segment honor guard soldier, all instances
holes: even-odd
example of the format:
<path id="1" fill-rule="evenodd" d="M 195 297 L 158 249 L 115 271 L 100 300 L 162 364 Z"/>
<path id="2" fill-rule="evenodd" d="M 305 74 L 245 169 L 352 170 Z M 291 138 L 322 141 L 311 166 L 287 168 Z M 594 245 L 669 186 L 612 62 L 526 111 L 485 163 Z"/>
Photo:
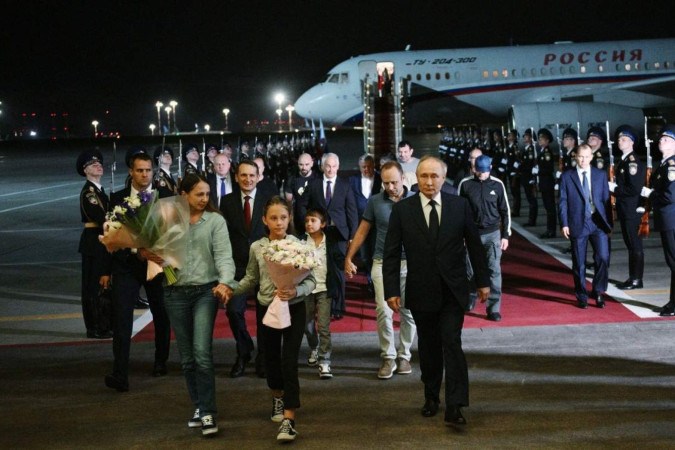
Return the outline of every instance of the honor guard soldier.
<path id="1" fill-rule="evenodd" d="M 196 175 L 200 174 L 198 166 L 199 159 L 200 155 L 197 146 L 193 144 L 188 144 L 185 149 L 183 153 L 183 159 L 186 163 L 184 170 L 183 179 L 185 179 L 187 175 L 191 174 Z"/>
<path id="2" fill-rule="evenodd" d="M 506 155 L 506 148 L 503 141 L 502 131 L 496 129 L 493 133 L 493 137 L 494 143 L 492 148 L 493 168 L 492 175 L 497 177 L 504 183 L 506 183 L 508 175 L 507 171 L 508 159 Z"/>
<path id="3" fill-rule="evenodd" d="M 253 159 L 251 154 L 250 153 L 250 147 L 248 141 L 244 141 L 240 146 L 238 158 L 238 162 L 245 160 L 251 160 Z"/>
<path id="4" fill-rule="evenodd" d="M 147 152 L 145 148 L 138 146 L 134 146 L 136 147 L 132 147 L 126 152 L 125 157 L 125 164 L 128 168 L 130 163 L 130 158 L 134 155 L 141 153 L 146 153 L 147 155 Z M 128 174 L 125 180 L 125 187 L 129 187 L 131 183 L 131 176 L 129 175 Z"/>
<path id="5" fill-rule="evenodd" d="M 548 129 L 543 128 L 538 131 L 538 142 L 540 149 L 537 158 L 539 186 L 547 218 L 546 225 L 546 231 L 539 236 L 542 239 L 556 237 L 557 213 L 555 198 L 556 172 L 558 166 L 558 156 L 549 146 L 553 139 L 552 135 Z"/>
<path id="6" fill-rule="evenodd" d="M 177 194 L 177 184 L 171 174 L 171 167 L 174 155 L 172 149 L 167 146 L 159 146 L 155 149 L 154 156 L 154 161 L 158 168 L 153 179 L 153 188 L 159 191 L 161 196 L 172 196 Z"/>
<path id="7" fill-rule="evenodd" d="M 82 273 L 81 296 L 83 315 L 88 338 L 105 339 L 112 337 L 111 327 L 111 310 L 103 302 L 100 295 L 101 290 L 107 288 L 110 278 L 106 274 L 110 256 L 103 244 L 99 241 L 98 237 L 103 234 L 103 225 L 109 204 L 109 200 L 101 184 L 101 178 L 103 174 L 103 159 L 101 153 L 95 150 L 86 150 L 79 155 L 76 165 L 77 172 L 88 179 L 80 192 L 80 205 L 81 219 L 84 225 L 79 244 L 79 252 L 82 256 Z"/>
<path id="8" fill-rule="evenodd" d="M 215 156 L 219 153 L 219 150 L 215 144 L 206 144 L 206 169 L 205 167 L 206 176 L 210 175 L 214 173 L 214 160 Z"/>
<path id="9" fill-rule="evenodd" d="M 576 149 L 578 145 L 578 135 L 577 131 L 572 128 L 567 127 L 563 132 L 562 142 L 563 166 L 563 172 L 576 167 L 576 161 L 575 157 L 576 153 Z"/>
<path id="10" fill-rule="evenodd" d="M 532 227 L 536 226 L 538 211 L 538 204 L 536 196 L 537 188 L 537 176 L 535 172 L 535 167 L 537 163 L 537 153 L 532 134 L 532 128 L 527 128 L 523 135 L 524 147 L 521 153 L 522 157 L 521 176 L 521 183 L 524 189 L 529 208 L 528 217 L 528 221 L 523 225 L 526 227 Z"/>
<path id="11" fill-rule="evenodd" d="M 644 165 L 637 157 L 634 151 L 634 145 L 638 142 L 637 135 L 634 129 L 628 125 L 621 125 L 616 132 L 616 138 L 621 155 L 621 159 L 615 167 L 615 182 L 609 182 L 609 188 L 616 201 L 616 213 L 621 225 L 623 240 L 628 250 L 629 266 L 629 277 L 625 282 L 616 284 L 617 288 L 625 290 L 639 289 L 643 287 L 644 256 L 642 239 L 638 234 L 642 216 L 643 215 L 635 210 L 640 206 L 640 193 L 644 186 L 646 169 Z"/>
<path id="12" fill-rule="evenodd" d="M 591 166 L 607 171 L 609 164 L 609 150 L 604 146 L 607 141 L 605 131 L 600 127 L 595 126 L 588 129 L 586 139 L 586 143 L 591 147 L 593 154 L 593 158 L 591 162 Z"/>
<path id="13" fill-rule="evenodd" d="M 675 316 L 675 310 L 675 125 L 666 124 L 660 134 L 658 143 L 662 158 L 662 162 L 652 175 L 650 182 L 651 188 L 643 187 L 642 196 L 649 198 L 654 214 L 654 228 L 660 232 L 662 246 L 666 262 L 671 272 L 669 302 L 661 309 L 660 316 Z"/>
<path id="14" fill-rule="evenodd" d="M 507 167 L 508 179 L 512 197 L 513 197 L 512 217 L 520 217 L 521 201 L 521 174 L 520 170 L 522 165 L 520 148 L 518 146 L 518 132 L 515 130 L 509 130 L 507 134 L 507 144 L 506 149 Z"/>

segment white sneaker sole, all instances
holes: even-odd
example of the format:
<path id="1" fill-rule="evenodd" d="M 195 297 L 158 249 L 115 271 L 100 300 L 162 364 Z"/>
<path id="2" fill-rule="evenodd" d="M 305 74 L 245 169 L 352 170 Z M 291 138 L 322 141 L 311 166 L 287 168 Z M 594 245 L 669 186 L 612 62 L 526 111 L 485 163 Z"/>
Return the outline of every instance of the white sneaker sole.
<path id="1" fill-rule="evenodd" d="M 281 423 L 283 420 L 283 414 L 279 415 L 272 416 L 271 415 L 270 420 L 277 423 Z"/>
<path id="2" fill-rule="evenodd" d="M 277 440 L 280 441 L 293 441 L 297 437 L 297 433 L 294 435 L 284 434 L 280 434 L 277 436 Z"/>
<path id="3" fill-rule="evenodd" d="M 201 428 L 202 425 L 200 420 L 200 422 L 193 422 L 189 421 L 188 423 L 188 427 L 191 428 Z"/>
<path id="4" fill-rule="evenodd" d="M 217 427 L 212 427 L 214 428 L 202 429 L 202 434 L 203 436 L 207 436 L 213 434 L 218 433 L 218 430 L 219 431 Z"/>

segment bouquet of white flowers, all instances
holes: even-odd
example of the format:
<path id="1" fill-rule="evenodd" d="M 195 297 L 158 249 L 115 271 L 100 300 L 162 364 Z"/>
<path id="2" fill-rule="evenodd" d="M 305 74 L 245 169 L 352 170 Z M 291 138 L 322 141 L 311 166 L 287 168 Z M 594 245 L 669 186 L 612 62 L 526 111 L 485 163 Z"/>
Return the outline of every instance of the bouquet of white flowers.
<path id="1" fill-rule="evenodd" d="M 267 266 L 268 272 L 276 288 L 282 290 L 286 290 L 294 288 L 309 275 L 310 271 L 319 265 L 319 261 L 315 254 L 315 247 L 303 241 L 297 241 L 285 239 L 271 241 L 262 248 L 262 254 Z M 290 326 L 290 314 L 287 302 L 275 296 L 263 320 L 264 324 L 273 328 L 282 329 Z"/>
<path id="2" fill-rule="evenodd" d="M 178 280 L 174 269 L 180 269 L 184 260 L 185 242 L 189 228 L 189 207 L 183 198 L 179 196 L 159 199 L 156 191 L 152 193 L 141 192 L 136 196 L 128 196 L 106 216 L 107 221 L 104 226 L 104 235 L 98 237 L 110 252 L 124 248 L 146 248 L 164 259 L 164 266 L 160 267 L 152 261 L 148 261 L 148 268 L 147 279 L 151 279 L 161 272 L 165 273 L 168 284 L 173 284 Z"/>

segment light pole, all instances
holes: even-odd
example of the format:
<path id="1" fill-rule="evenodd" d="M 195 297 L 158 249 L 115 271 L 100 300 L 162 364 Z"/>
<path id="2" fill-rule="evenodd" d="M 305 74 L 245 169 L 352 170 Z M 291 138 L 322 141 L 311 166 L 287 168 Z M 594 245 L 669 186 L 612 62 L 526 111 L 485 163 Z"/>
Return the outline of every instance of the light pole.
<path id="1" fill-rule="evenodd" d="M 225 117 L 225 129 L 226 131 L 229 130 L 228 123 L 228 116 L 230 112 L 230 109 L 226 108 L 222 110 L 222 111 Z"/>
<path id="2" fill-rule="evenodd" d="M 170 117 L 172 109 L 170 106 L 168 106 L 164 108 L 164 109 L 167 115 L 167 127 L 169 133 L 171 129 L 171 122 Z"/>
<path id="3" fill-rule="evenodd" d="M 97 135 L 97 128 L 99 124 L 100 123 L 96 120 L 92 121 L 92 123 L 94 129 L 94 137 L 98 136 Z"/>
<path id="4" fill-rule="evenodd" d="M 161 127 L 161 119 L 160 110 L 163 105 L 163 103 L 159 101 L 157 101 L 155 105 L 157 109 L 158 122 L 159 132 L 161 133 L 162 128 Z"/>
<path id="5" fill-rule="evenodd" d="M 173 109 L 174 129 L 174 130 L 177 134 L 178 132 L 176 117 L 176 109 L 178 104 L 179 103 L 174 100 L 170 100 L 169 104 Z"/>
<path id="6" fill-rule="evenodd" d="M 151 135 L 154 136 L 154 133 L 156 126 L 155 124 L 151 124 L 150 123 L 149 128 L 151 131 Z"/>
<path id="7" fill-rule="evenodd" d="M 276 112 L 278 116 L 278 120 L 279 130 L 280 132 L 282 128 L 281 123 L 281 116 L 283 112 L 283 110 L 281 109 L 277 109 Z"/>
<path id="8" fill-rule="evenodd" d="M 289 131 L 293 131 L 292 122 L 292 114 L 295 109 L 293 105 L 290 104 L 285 108 L 288 113 L 289 127 Z"/>

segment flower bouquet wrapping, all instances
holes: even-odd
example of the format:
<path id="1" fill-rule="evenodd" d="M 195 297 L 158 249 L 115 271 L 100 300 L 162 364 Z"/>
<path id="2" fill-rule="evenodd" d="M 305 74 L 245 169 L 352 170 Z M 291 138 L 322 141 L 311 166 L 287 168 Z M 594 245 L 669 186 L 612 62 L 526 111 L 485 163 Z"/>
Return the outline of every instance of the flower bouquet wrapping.
<path id="1" fill-rule="evenodd" d="M 125 248 L 146 248 L 158 255 L 165 261 L 162 267 L 152 261 L 148 260 L 147 280 L 152 279 L 160 273 L 165 273 L 168 284 L 174 284 L 177 280 L 176 271 L 182 267 L 189 224 L 189 207 L 183 197 L 177 196 L 159 199 L 156 191 L 151 193 L 142 192 L 135 196 L 126 197 L 122 203 L 116 206 L 106 217 L 107 221 L 104 227 L 104 235 L 98 238 L 110 252 Z"/>
<path id="2" fill-rule="evenodd" d="M 310 245 L 303 241 L 282 239 L 271 241 L 263 247 L 262 252 L 270 277 L 277 289 L 286 290 L 294 288 L 310 274 L 311 270 L 319 265 L 314 246 Z M 272 328 L 281 329 L 288 327 L 291 323 L 288 301 L 282 301 L 279 297 L 275 296 L 263 319 L 264 324 Z"/>

